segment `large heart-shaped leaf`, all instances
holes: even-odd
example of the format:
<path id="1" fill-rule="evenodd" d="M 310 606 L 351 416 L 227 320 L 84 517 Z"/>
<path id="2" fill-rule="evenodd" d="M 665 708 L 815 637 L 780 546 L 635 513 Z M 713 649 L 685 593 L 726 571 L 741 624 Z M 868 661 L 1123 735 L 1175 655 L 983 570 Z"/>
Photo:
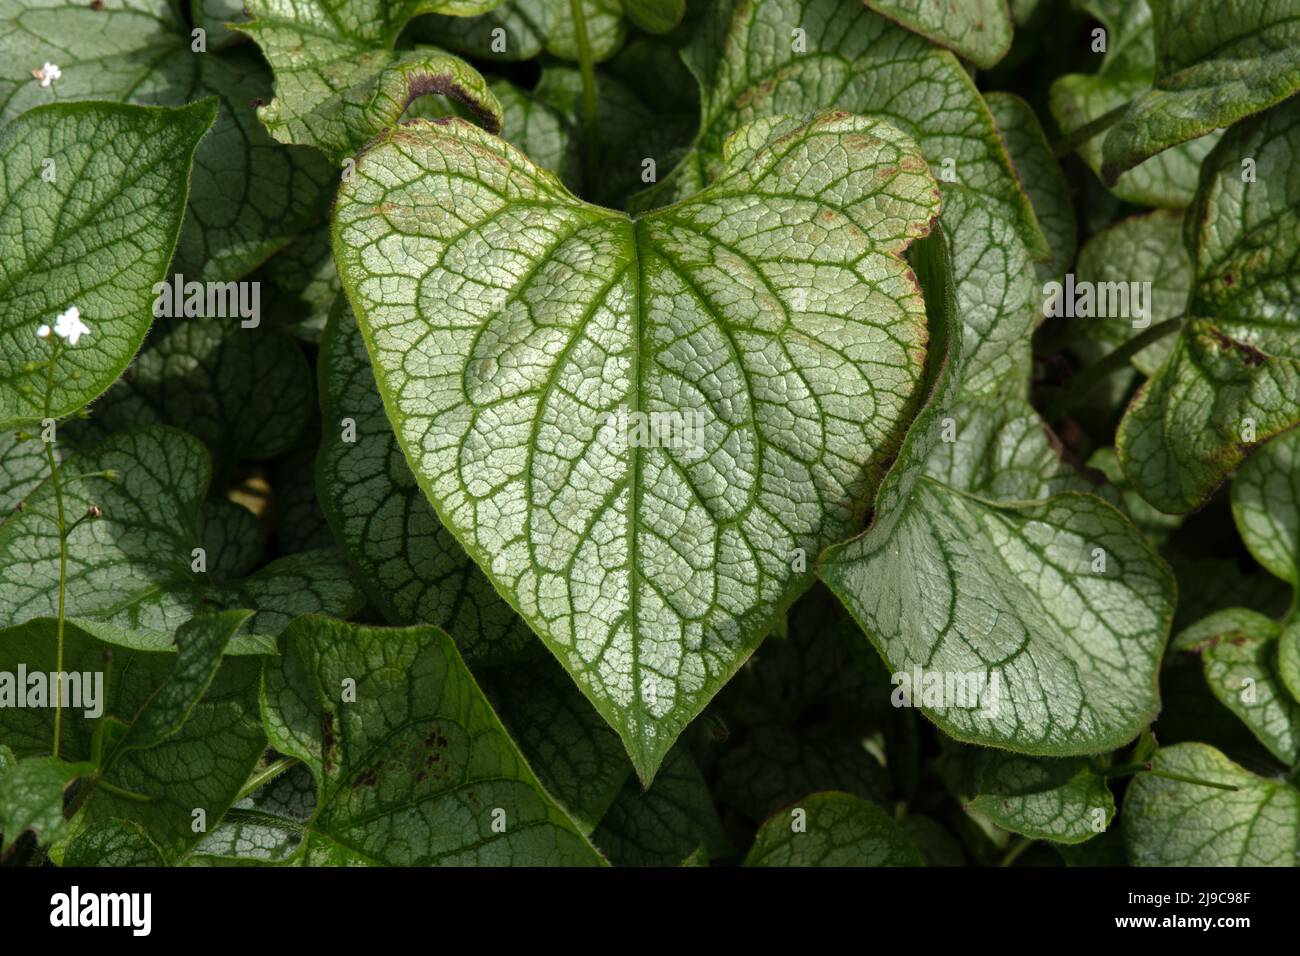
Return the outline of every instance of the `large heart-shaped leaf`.
<path id="1" fill-rule="evenodd" d="M 15 672 L 21 663 L 29 672 L 103 674 L 103 715 L 88 719 L 80 709 L 63 709 L 60 755 L 75 761 L 101 761 L 96 777 L 111 786 L 90 784 L 72 828 L 95 827 L 115 818 L 143 824 L 165 859 L 172 861 L 203 836 L 197 822 L 213 827 L 234 799 L 266 745 L 255 699 L 261 660 L 255 656 L 228 657 L 217 669 L 220 656 L 249 612 L 243 611 L 197 617 L 178 631 L 179 652 L 169 636 L 128 631 L 75 620 L 65 622 L 61 665 L 58 658 L 57 621 L 44 617 L 0 631 L 0 670 Z M 0 708 L 0 732 L 19 755 L 48 753 L 53 740 L 54 708 Z"/>
<path id="2" fill-rule="evenodd" d="M 1210 746 L 1197 743 L 1183 743 L 1157 751 L 1152 766 L 1163 773 L 1237 788 L 1234 792 L 1152 774 L 1140 774 L 1127 790 L 1121 824 L 1130 865 L 1140 866 L 1295 866 L 1300 858 L 1300 790 L 1281 780 L 1261 777 L 1247 771 Z"/>
<path id="3" fill-rule="evenodd" d="M 1094 496 L 1068 492 L 1039 501 L 998 501 L 987 490 L 952 484 L 951 452 L 941 450 L 958 420 L 950 416 L 961 378 L 961 337 L 948 332 L 948 355 L 929 401 L 910 428 L 895 463 L 876 497 L 874 523 L 865 533 L 822 554 L 819 573 L 853 615 L 895 675 L 913 675 L 911 700 L 952 737 L 1030 754 L 1071 755 L 1109 750 L 1133 739 L 1158 711 L 1157 673 L 1173 613 L 1175 586 L 1171 573 L 1138 530 L 1114 508 Z M 917 264 L 930 308 L 953 324 L 942 261 L 932 240 L 918 249 Z M 965 690 L 933 697 L 921 692 L 924 685 L 955 688 L 959 677 Z"/>
<path id="4" fill-rule="evenodd" d="M 992 68 L 1010 49 L 1012 35 L 1012 19 L 1006 0 L 965 0 L 961 3 L 953 3 L 948 0 L 865 0 L 868 7 L 939 44 L 952 50 L 982 68 Z"/>
<path id="5" fill-rule="evenodd" d="M 215 118 L 215 104 L 209 101 L 174 110 L 119 106 L 108 103 L 53 105 L 32 109 L 0 129 L 0 236 L 7 237 L 0 261 L 0 423 L 68 415 L 98 396 L 120 375 L 139 346 L 152 320 L 153 285 L 163 277 L 180 229 L 194 150 Z M 50 345 L 36 336 L 39 326 L 54 326 L 57 315 L 76 307 L 90 334 L 61 351 L 55 372 L 32 366 L 50 358 Z"/>
<path id="6" fill-rule="evenodd" d="M 758 643 L 772 619 L 811 579 L 803 560 L 848 530 L 915 405 L 924 339 L 923 304 L 899 254 L 937 215 L 938 191 L 914 145 L 889 125 L 844 114 L 824 114 L 809 122 L 765 120 L 740 131 L 729 143 L 727 166 L 712 187 L 689 200 L 635 219 L 583 203 L 509 145 L 460 120 L 393 130 L 362 155 L 336 206 L 335 241 L 340 271 L 368 345 L 387 410 L 414 473 L 443 520 L 622 736 L 639 774 L 648 781 L 672 742 Z"/>
<path id="7" fill-rule="evenodd" d="M 1122 466 L 1138 491 L 1162 512 L 1183 513 L 1200 506 L 1253 446 L 1300 422 L 1300 308 L 1292 291 L 1300 249 L 1300 189 L 1293 174 L 1294 158 L 1300 150 L 1300 102 L 1298 98 L 1231 129 L 1204 163 L 1196 201 L 1187 214 L 1186 235 L 1191 254 L 1194 285 L 1187 308 L 1189 320 L 1171 354 L 1134 399 L 1118 429 L 1116 443 Z"/>
<path id="8" fill-rule="evenodd" d="M 481 76 L 467 63 L 438 49 L 393 50 L 393 45 L 405 24 L 418 13 L 441 12 L 464 16 L 492 8 L 498 0 L 328 0 L 249 0 L 247 7 L 254 19 L 235 28 L 256 40 L 274 70 L 276 98 L 258 110 L 258 116 L 279 142 L 315 146 L 335 161 L 351 155 L 380 131 L 396 124 L 412 100 L 429 92 L 447 95 L 462 102 L 493 132 L 500 128 L 500 108 Z"/>
<path id="9" fill-rule="evenodd" d="M 1226 0 L 1209 4 L 1198 0 L 1149 0 L 1154 14 L 1155 60 L 1155 88 L 1137 98 L 1107 135 L 1103 147 L 1103 175 L 1110 180 L 1156 153 L 1223 127 L 1284 100 L 1300 90 L 1300 5 L 1294 0 Z"/>
<path id="10" fill-rule="evenodd" d="M 603 859 L 541 787 L 472 678 L 447 634 L 430 627 L 390 630 L 355 627 L 311 615 L 294 622 L 282 635 L 282 654 L 266 664 L 262 700 L 270 742 L 279 752 L 303 759 L 316 779 L 317 801 L 296 853 L 307 865 L 596 865 Z"/>
<path id="11" fill-rule="evenodd" d="M 79 0 L 0 0 L 0 109 L 0 116 L 10 117 L 35 105 L 56 100 L 116 99 L 141 105 L 178 106 L 200 96 L 216 96 L 221 115 L 195 154 L 188 208 L 177 247 L 175 270 L 192 278 L 233 281 L 249 271 L 321 213 L 336 179 L 328 164 L 308 150 L 287 150 L 276 145 L 257 120 L 252 104 L 269 96 L 270 80 L 266 67 L 249 48 L 222 53 L 195 51 L 190 31 L 168 0 L 121 0 L 97 5 Z M 55 63 L 63 74 L 46 89 L 31 77 L 30 70 L 46 61 Z"/>
<path id="12" fill-rule="evenodd" d="M 97 507 L 103 516 L 79 522 L 68 535 L 66 614 L 167 635 L 202 609 L 246 607 L 259 611 L 247 627 L 253 635 L 274 635 L 295 615 L 315 611 L 345 615 L 357 611 L 364 600 L 351 582 L 339 556 L 333 551 L 305 552 L 277 560 L 251 576 L 236 581 L 212 580 L 206 554 L 197 570 L 203 538 L 199 525 L 201 505 L 210 480 L 211 466 L 205 448 L 192 437 L 163 425 L 117 432 L 95 449 L 65 458 L 64 508 L 70 522 Z M 59 605 L 59 540 L 52 483 L 47 480 L 27 497 L 27 509 L 0 523 L 0 620 L 18 623 L 40 615 L 56 615 Z"/>

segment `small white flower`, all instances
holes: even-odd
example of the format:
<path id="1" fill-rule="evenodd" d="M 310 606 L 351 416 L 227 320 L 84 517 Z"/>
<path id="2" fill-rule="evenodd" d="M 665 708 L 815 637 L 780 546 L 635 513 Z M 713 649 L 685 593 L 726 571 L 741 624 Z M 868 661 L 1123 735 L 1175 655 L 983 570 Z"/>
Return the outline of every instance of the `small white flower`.
<path id="1" fill-rule="evenodd" d="M 61 69 L 55 64 L 46 61 L 41 68 L 32 71 L 32 75 L 39 81 L 41 86 L 46 88 L 50 87 L 53 81 L 59 79 L 62 75 Z"/>
<path id="2" fill-rule="evenodd" d="M 38 327 L 36 334 L 40 338 L 48 338 L 51 333 L 51 328 L 48 324 L 43 324 Z"/>
<path id="3" fill-rule="evenodd" d="M 65 340 L 71 345 L 75 346 L 82 335 L 89 335 L 90 329 L 81 321 L 79 307 L 73 306 L 67 310 L 58 314 L 54 325 L 53 332 Z"/>

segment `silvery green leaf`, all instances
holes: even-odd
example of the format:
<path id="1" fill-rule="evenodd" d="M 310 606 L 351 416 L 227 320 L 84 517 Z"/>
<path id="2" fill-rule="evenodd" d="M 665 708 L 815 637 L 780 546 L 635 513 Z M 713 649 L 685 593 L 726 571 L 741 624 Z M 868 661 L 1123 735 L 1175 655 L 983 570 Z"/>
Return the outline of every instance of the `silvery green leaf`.
<path id="1" fill-rule="evenodd" d="M 297 851 L 304 837 L 303 828 L 313 815 L 316 805 L 316 786 L 311 772 L 305 764 L 297 763 L 261 787 L 236 802 L 225 815 L 220 824 L 199 842 L 183 862 L 192 866 L 268 865 L 275 864 L 298 865 L 304 861 Z"/>
<path id="2" fill-rule="evenodd" d="M 1119 497 L 1119 507 L 1147 536 L 1154 543 L 1159 545 L 1165 542 L 1173 531 L 1184 523 L 1185 516 L 1165 514 L 1154 507 L 1134 489 L 1124 473 L 1113 448 L 1100 448 L 1090 456 L 1087 463 L 1089 468 L 1095 469 L 1103 473 Z M 1185 601 L 1178 606 L 1181 613 L 1188 607 Z"/>
<path id="3" fill-rule="evenodd" d="M 965 388 L 969 395 L 1001 397 L 1021 389 L 1029 368 L 1029 338 L 1035 322 L 1037 296 L 1032 260 L 1047 258 L 1052 252 L 1013 168 L 993 118 L 968 73 L 955 57 L 866 9 L 859 0 L 722 0 L 709 10 L 682 54 L 701 87 L 701 121 L 696 143 L 670 175 L 632 201 L 637 209 L 686 197 L 714 179 L 720 169 L 723 144 L 732 131 L 755 119 L 781 114 L 801 115 L 830 106 L 883 118 L 916 140 L 943 192 L 943 226 L 949 241 L 968 353 Z"/>
<path id="4" fill-rule="evenodd" d="M 1292 429 L 1270 441 L 1248 458 L 1233 478 L 1231 493 L 1233 515 L 1242 538 L 1253 556 L 1274 575 L 1300 589 L 1300 430 Z"/>
<path id="5" fill-rule="evenodd" d="M 1196 199 L 1187 213 L 1186 235 L 1192 258 L 1193 288 L 1186 311 L 1189 318 L 1170 356 L 1135 397 L 1118 429 L 1116 443 L 1121 463 L 1137 490 L 1162 512 L 1183 513 L 1199 507 L 1253 446 L 1300 422 L 1300 310 L 1291 287 L 1300 250 L 1300 201 L 1291 172 L 1300 143 L 1300 100 L 1292 100 L 1260 116 L 1232 127 L 1205 162 Z"/>
<path id="6" fill-rule="evenodd" d="M 427 623 L 447 628 L 470 664 L 515 659 L 532 640 L 530 632 L 440 521 L 413 476 L 387 418 L 361 334 L 348 302 L 341 300 L 334 309 L 321 344 L 319 376 L 323 424 L 316 468 L 319 500 L 343 552 L 369 598 L 392 625 Z"/>
<path id="7" fill-rule="evenodd" d="M 1300 863 L 1300 791 L 1280 779 L 1260 777 L 1235 764 L 1214 748 L 1194 742 L 1160 749 L 1152 762 L 1155 770 L 1236 787 L 1234 792 L 1141 773 L 1127 789 L 1121 820 L 1129 864 L 1136 866 L 1294 866 Z"/>
<path id="8" fill-rule="evenodd" d="M 484 80 L 467 62 L 435 48 L 393 49 L 398 33 L 415 14 L 438 11 L 463 16 L 492 8 L 497 0 L 352 0 L 247 0 L 252 20 L 236 28 L 255 40 L 275 73 L 276 97 L 257 111 L 260 119 L 277 142 L 315 146 L 336 162 L 352 155 L 377 134 L 397 124 L 411 102 L 426 93 L 438 93 L 463 102 L 491 131 L 499 128 L 500 108 Z"/>
<path id="9" fill-rule="evenodd" d="M 141 825 L 130 821 L 110 818 L 97 825 L 81 828 L 64 849 L 59 864 L 66 867 L 110 866 L 115 867 L 158 867 L 164 863 L 161 853 Z"/>
<path id="10" fill-rule="evenodd" d="M 1198 0 L 1149 0 L 1154 16 L 1155 60 L 1155 88 L 1139 96 L 1105 137 L 1103 175 L 1112 182 L 1117 175 L 1165 149 L 1212 132 L 1283 101 L 1300 90 L 1300 5 L 1294 0 L 1224 0 L 1209 5 Z"/>
<path id="11" fill-rule="evenodd" d="M 1200 654 L 1203 663 L 1205 678 L 1216 698 L 1243 721 L 1266 748 L 1285 764 L 1293 765 L 1300 761 L 1300 702 L 1291 696 L 1282 680 L 1279 639 L 1283 627 L 1266 616 L 1242 607 L 1215 612 L 1178 634 L 1171 645 L 1171 650 Z"/>
<path id="12" fill-rule="evenodd" d="M 832 791 L 812 794 L 793 807 L 778 811 L 761 828 L 744 862 L 748 866 L 924 866 L 924 860 L 919 849 L 897 822 L 878 806 L 847 794 Z M 797 814 L 805 814 L 801 822 Z"/>
<path id="13" fill-rule="evenodd" d="M 50 474 L 45 444 L 39 439 L 39 434 L 23 433 L 28 437 L 20 438 L 18 429 L 0 430 L 0 522 L 24 500 L 26 496 Z M 62 458 L 62 450 L 55 445 L 56 461 Z"/>
<path id="14" fill-rule="evenodd" d="M 1069 73 L 1054 80 L 1050 93 L 1050 111 L 1067 135 L 1149 91 L 1155 78 L 1155 47 L 1150 0 L 1092 0 L 1084 5 L 1105 26 L 1107 47 L 1096 73 Z M 1108 188 L 1116 197 L 1135 204 L 1180 209 L 1188 204 L 1196 190 L 1199 165 L 1218 140 L 1220 133 L 1208 130 L 1204 135 L 1172 147 L 1146 159 L 1121 174 Z M 1096 135 L 1078 146 L 1078 154 L 1098 176 L 1102 172 L 1104 135 Z"/>
<path id="15" fill-rule="evenodd" d="M 1006 0 L 964 0 L 960 3 L 953 3 L 948 0 L 866 0 L 867 6 L 886 17 L 969 60 L 979 67 L 987 69 L 997 64 L 1010 48 L 1013 30 L 1011 15 Z"/>
<path id="16" fill-rule="evenodd" d="M 210 481 L 211 465 L 202 444 L 184 433 L 162 425 L 117 432 L 94 449 L 69 456 L 62 467 L 69 475 L 95 475 L 71 482 L 64 489 L 64 507 L 70 521 L 97 506 L 103 516 L 78 523 L 68 536 L 67 615 L 167 635 L 199 612 L 216 608 L 252 608 L 259 612 L 246 627 L 251 635 L 275 635 L 293 615 L 315 611 L 346 615 L 358 610 L 362 602 L 338 556 L 332 551 L 305 552 L 276 560 L 248 578 L 215 581 L 194 549 L 201 547 L 200 510 Z M 27 498 L 29 507 L 0 524 L 0 619 L 15 623 L 58 612 L 59 546 L 57 527 L 50 518 L 55 508 L 52 484 L 46 481 Z M 105 470 L 117 471 L 117 478 L 102 477 Z"/>
<path id="17" fill-rule="evenodd" d="M 818 573 L 850 611 L 894 675 L 910 675 L 908 699 L 955 739 L 1036 755 L 1079 755 L 1115 748 L 1136 737 L 1158 711 L 1157 672 L 1175 607 L 1173 575 L 1138 530 L 1113 507 L 1094 496 L 1067 491 L 1039 501 L 1000 501 L 956 487 L 928 472 L 936 448 L 945 443 L 944 411 L 953 405 L 962 371 L 961 337 L 953 334 L 952 289 L 943 249 L 930 241 L 917 247 L 915 264 L 948 350 L 929 401 L 914 421 L 876 499 L 873 524 L 862 535 L 824 551 Z M 923 691 L 937 682 L 942 694 Z"/>
<path id="18" fill-rule="evenodd" d="M 1032 108 L 1021 97 L 1008 93 L 988 93 L 984 98 L 1006 144 L 1008 153 L 1030 199 L 1051 251 L 1051 259 L 1036 264 L 1036 271 L 1040 280 L 1058 279 L 1069 269 L 1075 258 L 1078 227 L 1067 181 Z"/>
<path id="19" fill-rule="evenodd" d="M 1108 828 L 1115 814 L 1115 804 L 1105 780 L 1086 760 L 1029 758 L 1012 754 L 988 753 L 981 767 L 977 792 L 966 808 L 982 814 L 998 826 L 1035 840 L 1047 840 L 1063 844 L 1076 844 L 1092 839 Z"/>
<path id="20" fill-rule="evenodd" d="M 710 188 L 684 202 L 634 218 L 580 202 L 515 149 L 463 121 L 409 126 L 381 138 L 364 154 L 341 192 L 335 219 L 335 250 L 399 443 L 438 515 L 566 667 L 620 736 L 646 782 L 680 733 L 757 644 L 773 619 L 811 580 L 805 558 L 847 531 L 918 397 L 924 307 L 899 253 L 930 228 L 939 195 L 911 141 L 884 123 L 832 112 L 807 121 L 761 120 L 731 138 L 726 169 Z M 659 441 L 618 423 L 658 415 Z"/>
<path id="21" fill-rule="evenodd" d="M 1087 362 L 1095 361 L 1153 325 L 1183 316 L 1192 284 L 1191 261 L 1183 242 L 1183 215 L 1179 212 L 1160 210 L 1124 219 L 1091 236 L 1081 249 L 1074 272 L 1076 284 L 1090 282 L 1095 292 L 1092 317 L 1077 316 L 1071 319 L 1077 347 Z M 1177 337 L 1170 336 L 1156 341 L 1133 356 L 1130 362 L 1145 375 L 1151 376 L 1171 355 Z M 1101 297 L 1106 297 L 1108 311 L 1117 302 L 1121 314 L 1100 316 Z M 1140 289 L 1145 314 L 1138 316 L 1132 296 L 1134 288 Z"/>

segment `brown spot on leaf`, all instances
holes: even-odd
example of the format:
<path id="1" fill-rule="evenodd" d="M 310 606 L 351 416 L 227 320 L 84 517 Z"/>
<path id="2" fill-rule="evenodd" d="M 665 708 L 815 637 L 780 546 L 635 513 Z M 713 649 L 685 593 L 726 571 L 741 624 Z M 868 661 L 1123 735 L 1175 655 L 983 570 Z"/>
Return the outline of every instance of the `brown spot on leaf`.
<path id="1" fill-rule="evenodd" d="M 853 133 L 844 135 L 842 142 L 847 149 L 854 150 L 865 150 L 873 148 L 880 144 L 881 140 L 874 136 L 863 133 Z"/>
<path id="2" fill-rule="evenodd" d="M 326 710 L 322 712 L 321 723 L 322 755 L 322 763 L 324 772 L 328 775 L 334 766 L 334 753 L 336 741 L 335 730 L 335 716 L 332 710 Z"/>
<path id="3" fill-rule="evenodd" d="M 373 787 L 377 785 L 377 772 L 378 766 L 368 769 L 354 778 L 351 784 L 351 789 L 355 790 L 360 786 Z"/>
<path id="4" fill-rule="evenodd" d="M 1209 332 L 1222 352 L 1236 352 L 1242 361 L 1248 366 L 1255 367 L 1262 365 L 1266 361 L 1267 357 L 1264 353 L 1250 344 L 1233 339 L 1215 328 L 1210 327 Z"/>
<path id="5" fill-rule="evenodd" d="M 756 86 L 746 89 L 735 102 L 735 106 L 740 109 L 761 103 L 775 89 L 776 78 L 771 78 Z"/>
<path id="6" fill-rule="evenodd" d="M 488 132 L 495 134 L 500 131 L 500 123 L 497 117 L 476 98 L 449 76 L 441 74 L 424 73 L 411 76 L 408 88 L 408 104 L 420 96 L 431 93 L 448 96 L 465 104 L 474 114 Z"/>

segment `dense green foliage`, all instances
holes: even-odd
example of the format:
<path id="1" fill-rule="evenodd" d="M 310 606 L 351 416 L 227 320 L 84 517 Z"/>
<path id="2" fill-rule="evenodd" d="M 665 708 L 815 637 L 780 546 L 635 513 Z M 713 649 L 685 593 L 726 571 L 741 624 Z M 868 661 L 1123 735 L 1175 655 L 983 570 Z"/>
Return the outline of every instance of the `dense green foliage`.
<path id="1" fill-rule="evenodd" d="M 743 865 L 1297 865 L 1300 855 L 1300 101 L 1299 0 L 250 0 L 0 0 L 0 863 L 11 865 Z"/>

